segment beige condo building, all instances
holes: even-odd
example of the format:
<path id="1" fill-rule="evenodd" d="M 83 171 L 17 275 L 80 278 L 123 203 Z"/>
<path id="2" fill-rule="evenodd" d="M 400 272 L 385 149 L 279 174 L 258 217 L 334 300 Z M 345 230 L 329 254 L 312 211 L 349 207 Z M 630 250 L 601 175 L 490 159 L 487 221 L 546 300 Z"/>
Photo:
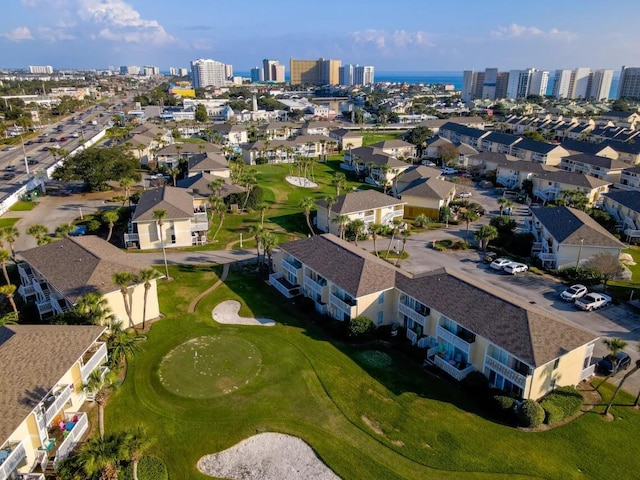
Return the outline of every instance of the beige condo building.
<path id="1" fill-rule="evenodd" d="M 321 58 L 317 60 L 297 60 L 290 57 L 290 82 L 292 85 L 303 84 L 324 84 L 339 85 L 339 70 L 341 66 L 341 61 Z"/>

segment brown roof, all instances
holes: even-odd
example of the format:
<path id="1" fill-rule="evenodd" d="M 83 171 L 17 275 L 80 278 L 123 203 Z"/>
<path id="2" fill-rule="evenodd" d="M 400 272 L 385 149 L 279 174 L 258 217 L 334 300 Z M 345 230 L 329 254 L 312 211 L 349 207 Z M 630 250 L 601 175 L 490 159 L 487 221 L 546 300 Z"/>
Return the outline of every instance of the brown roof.
<path id="1" fill-rule="evenodd" d="M 371 146 L 383 149 L 392 148 L 415 148 L 415 145 L 398 139 L 392 139 L 390 140 L 385 140 L 374 144 Z"/>
<path id="2" fill-rule="evenodd" d="M 46 398 L 56 384 L 95 342 L 104 331 L 106 327 L 96 326 L 39 325 L 7 325 L 0 328 L 0 410 L 2 417 L 0 424 L 0 444 L 6 441 L 31 412 L 37 404 Z"/>
<path id="3" fill-rule="evenodd" d="M 209 198 L 214 192 L 209 188 L 209 184 L 215 179 L 223 178 L 225 182 L 220 191 L 220 197 L 225 198 L 234 193 L 241 193 L 246 191 L 243 186 L 233 184 L 229 178 L 219 177 L 205 172 L 201 172 L 193 176 L 182 179 L 177 182 L 177 187 L 185 189 L 196 198 Z"/>
<path id="4" fill-rule="evenodd" d="M 342 128 L 331 131 L 330 134 L 332 135 L 339 138 L 361 138 L 362 136 L 363 135 L 355 131 L 343 128 Z"/>
<path id="5" fill-rule="evenodd" d="M 184 189 L 165 185 L 165 186 L 158 188 L 144 191 L 141 195 L 132 217 L 132 222 L 149 221 L 153 221 L 153 211 L 159 209 L 164 209 L 167 213 L 166 220 L 191 218 L 194 214 L 193 199 Z"/>
<path id="6" fill-rule="evenodd" d="M 400 191 L 401 196 L 407 195 L 428 198 L 443 200 L 449 197 L 456 185 L 447 181 L 436 178 L 424 178 L 422 179 L 415 180 Z"/>
<path id="7" fill-rule="evenodd" d="M 405 183 L 409 183 L 415 180 L 426 178 L 436 178 L 442 175 L 441 170 L 437 168 L 420 165 L 410 167 L 406 170 L 399 176 L 399 180 Z"/>
<path id="8" fill-rule="evenodd" d="M 71 303 L 75 303 L 79 297 L 91 292 L 106 294 L 120 289 L 112 281 L 112 274 L 125 271 L 136 274 L 146 266 L 136 261 L 130 256 L 108 242 L 96 236 L 83 236 L 66 238 L 19 253 L 22 258 L 33 268 L 46 278 L 49 284 L 66 297 Z"/>
<path id="9" fill-rule="evenodd" d="M 574 186 L 585 187 L 591 189 L 609 185 L 613 182 L 603 180 L 593 176 L 580 173 L 548 168 L 546 168 L 542 171 L 535 174 L 537 178 L 543 179 Z"/>
<path id="10" fill-rule="evenodd" d="M 188 161 L 188 171 L 202 171 L 221 170 L 229 168 L 227 159 L 219 153 L 207 152 L 206 153 L 196 154 L 190 157 Z"/>
<path id="11" fill-rule="evenodd" d="M 401 205 L 407 203 L 372 189 L 343 194 L 336 198 L 336 202 L 332 206 L 332 212 L 339 215 L 344 215 L 349 213 L 362 211 L 370 209 L 380 208 L 397 205 Z M 324 199 L 316 202 L 316 205 L 326 208 L 327 204 Z"/>
<path id="12" fill-rule="evenodd" d="M 399 160 L 394 156 L 383 151 L 382 149 L 370 146 L 363 147 L 359 147 L 351 150 L 352 155 L 365 164 L 372 163 L 376 164 L 377 166 L 381 166 L 387 164 L 391 167 L 406 167 L 407 163 Z"/>
<path id="13" fill-rule="evenodd" d="M 200 147 L 201 145 L 204 146 L 204 152 L 220 152 L 221 150 L 219 146 L 206 142 L 201 142 L 197 143 L 176 143 L 168 145 L 157 151 L 157 155 L 178 155 L 178 146 L 180 149 L 180 154 L 194 154 L 203 152 Z"/>
<path id="14" fill-rule="evenodd" d="M 152 124 L 145 123 L 136 127 L 130 131 L 131 136 L 136 134 L 145 136 L 151 139 L 155 139 L 159 135 L 164 135 L 166 131 Z"/>

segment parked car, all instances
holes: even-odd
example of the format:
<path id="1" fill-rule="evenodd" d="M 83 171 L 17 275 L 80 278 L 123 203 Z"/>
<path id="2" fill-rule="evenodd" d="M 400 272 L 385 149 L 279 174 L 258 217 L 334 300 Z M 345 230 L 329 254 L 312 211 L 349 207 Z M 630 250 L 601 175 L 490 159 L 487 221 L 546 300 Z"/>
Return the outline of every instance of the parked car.
<path id="1" fill-rule="evenodd" d="M 483 262 L 485 263 L 489 263 L 489 264 L 494 261 L 497 257 L 497 254 L 494 252 L 488 252 L 484 254 L 483 258 Z"/>
<path id="2" fill-rule="evenodd" d="M 563 291 L 560 295 L 561 299 L 565 301 L 572 302 L 579 298 L 583 297 L 587 292 L 587 287 L 580 284 L 576 284 Z"/>
<path id="3" fill-rule="evenodd" d="M 5 172 L 2 178 L 5 180 L 9 180 L 15 178 L 16 174 L 13 172 Z"/>
<path id="4" fill-rule="evenodd" d="M 14 171 L 16 170 L 16 166 L 14 165 L 8 165 L 5 167 L 5 171 Z"/>
<path id="5" fill-rule="evenodd" d="M 452 175 L 457 173 L 458 171 L 455 169 L 451 167 L 445 167 L 441 169 L 441 173 L 444 175 Z"/>
<path id="6" fill-rule="evenodd" d="M 503 270 L 507 273 L 514 275 L 517 273 L 525 272 L 528 270 L 528 266 L 524 264 L 517 262 L 511 262 L 504 266 Z"/>
<path id="7" fill-rule="evenodd" d="M 461 192 L 457 194 L 458 199 L 459 198 L 470 198 L 472 196 L 471 192 Z"/>
<path id="8" fill-rule="evenodd" d="M 610 296 L 593 292 L 591 292 L 575 300 L 575 305 L 579 308 L 586 311 L 590 311 L 598 309 L 603 307 L 610 303 L 612 299 Z"/>
<path id="9" fill-rule="evenodd" d="M 26 158 L 27 160 L 27 164 L 30 165 L 35 165 L 39 163 L 39 161 L 35 158 L 31 156 L 27 156 Z"/>
<path id="10" fill-rule="evenodd" d="M 491 268 L 497 270 L 503 270 L 505 266 L 506 266 L 511 263 L 512 263 L 512 260 L 505 258 L 501 257 L 491 262 L 490 267 Z"/>
<path id="11" fill-rule="evenodd" d="M 631 363 L 631 359 L 629 355 L 622 351 L 621 351 L 616 354 L 617 360 L 615 370 L 612 362 L 613 358 L 611 354 L 601 359 L 596 365 L 597 371 L 605 375 L 610 375 L 615 373 L 620 370 L 624 370 L 628 369 Z"/>
<path id="12" fill-rule="evenodd" d="M 436 166 L 436 164 L 435 163 L 428 160 L 422 160 L 421 163 L 424 166 Z"/>

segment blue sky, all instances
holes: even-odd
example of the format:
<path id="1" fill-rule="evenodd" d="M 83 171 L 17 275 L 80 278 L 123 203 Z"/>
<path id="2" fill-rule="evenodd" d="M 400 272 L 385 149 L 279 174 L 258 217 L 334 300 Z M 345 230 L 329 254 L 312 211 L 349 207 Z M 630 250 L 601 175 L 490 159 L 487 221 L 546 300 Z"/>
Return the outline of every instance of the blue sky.
<path id="1" fill-rule="evenodd" d="M 640 58 L 637 49 L 637 20 L 640 16 L 640 1 L 636 0 L 538 0 L 534 3 L 515 0 L 386 0 L 325 0 L 318 2 L 303 0 L 246 0 L 242 2 L 206 0 L 3 0 L 3 14 L 0 18 L 0 67 L 25 67 L 31 64 L 50 64 L 57 68 L 89 67 L 98 68 L 110 65 L 158 65 L 164 71 L 170 66 L 187 66 L 190 60 L 202 57 L 233 64 L 236 71 L 247 71 L 267 56 L 288 65 L 288 58 L 335 58 L 347 63 L 374 65 L 378 71 L 455 71 L 496 67 L 504 69 L 533 67 L 547 69 L 586 67 L 619 69 L 623 65 L 639 66 Z"/>

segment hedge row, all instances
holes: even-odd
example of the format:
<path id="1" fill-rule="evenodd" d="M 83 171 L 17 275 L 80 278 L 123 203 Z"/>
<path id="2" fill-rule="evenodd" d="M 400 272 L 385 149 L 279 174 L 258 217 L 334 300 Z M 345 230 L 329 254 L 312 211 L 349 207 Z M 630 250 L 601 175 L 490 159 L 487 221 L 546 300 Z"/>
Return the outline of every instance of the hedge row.
<path id="1" fill-rule="evenodd" d="M 545 423 L 552 424 L 570 417 L 579 411 L 583 403 L 583 398 L 579 391 L 573 386 L 560 387 L 548 395 L 541 401 L 541 405 L 544 409 L 546 413 Z"/>

